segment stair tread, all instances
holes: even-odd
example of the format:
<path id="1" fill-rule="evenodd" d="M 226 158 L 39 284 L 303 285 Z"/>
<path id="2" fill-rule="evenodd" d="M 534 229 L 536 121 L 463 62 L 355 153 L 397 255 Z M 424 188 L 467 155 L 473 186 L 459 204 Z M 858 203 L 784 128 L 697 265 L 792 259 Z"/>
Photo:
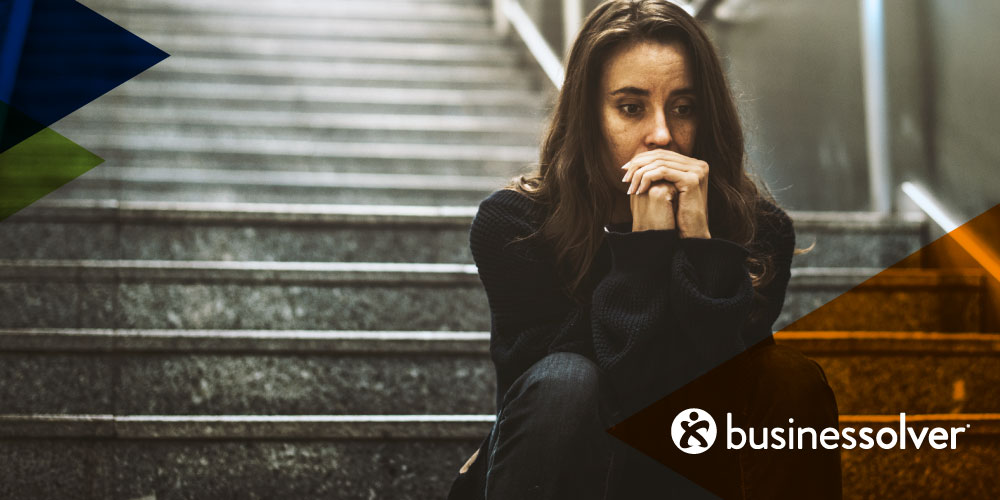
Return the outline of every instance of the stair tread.
<path id="1" fill-rule="evenodd" d="M 950 286 L 981 287 L 987 274 L 983 270 L 974 268 L 942 269 L 916 268 L 896 268 L 832 267 L 801 267 L 791 269 L 792 278 L 788 286 L 813 286 L 836 287 L 864 283 L 864 288 L 871 289 L 878 287 L 939 287 Z"/>
<path id="2" fill-rule="evenodd" d="M 223 126 L 235 131 L 243 129 L 305 128 L 319 132 L 335 129 L 390 131 L 409 130 L 451 132 L 521 132 L 530 134 L 540 127 L 538 120 L 527 116 L 488 116 L 453 114 L 411 114 L 399 115 L 387 113 L 374 114 L 296 111 L 245 110 L 241 107 L 230 109 L 212 109 L 203 107 L 179 110 L 166 107 L 136 107 L 105 106 L 84 109 L 59 122 L 61 126 L 93 126 L 98 122 L 105 122 L 109 125 L 141 125 L 169 129 L 181 125 L 202 125 Z"/>
<path id="3" fill-rule="evenodd" d="M 98 351 L 227 352 L 236 350 L 244 352 L 375 353 L 435 353 L 488 354 L 489 331 L 391 331 L 369 330 L 255 330 L 60 328 L 0 328 L 0 350 L 81 352 Z M 966 332 L 826 331 L 780 331 L 773 335 L 778 343 L 790 345 L 808 354 L 823 354 L 918 353 L 925 352 L 949 355 L 968 354 L 1000 355 L 1000 333 Z"/>
<path id="4" fill-rule="evenodd" d="M 257 415 L 72 415 L 0 415 L 0 436 L 37 437 L 96 437 L 134 439 L 271 439 L 279 438 L 320 439 L 478 439 L 487 433 L 495 420 L 495 415 Z M 969 425 L 964 435 L 1000 437 L 1000 413 L 980 414 L 913 414 L 906 417 L 909 425 L 936 426 Z M 891 415 L 840 415 L 840 426 L 887 426 L 898 422 L 899 414 Z"/>
<path id="5" fill-rule="evenodd" d="M 280 157 L 294 157 L 299 156 L 352 159 L 357 158 L 375 158 L 384 160 L 409 159 L 484 161 L 495 161 L 527 163 L 536 160 L 537 148 L 530 146 L 514 146 L 416 143 L 381 143 L 374 149 L 372 143 L 358 142 L 339 142 L 300 140 L 246 140 L 233 137 L 208 139 L 194 135 L 186 137 L 161 137 L 154 135 L 98 135 L 90 133 L 72 133 L 74 141 L 92 150 L 121 149 L 136 151 L 182 152 L 220 154 L 253 154 Z M 65 129 L 59 126 L 60 133 Z"/>
<path id="6" fill-rule="evenodd" d="M 127 167 L 104 166 L 87 173 L 86 181 L 124 181 L 138 184 L 147 183 L 158 183 L 236 186 L 245 185 L 301 187 L 340 187 L 382 189 L 400 189 L 440 191 L 445 190 L 491 191 L 503 187 L 504 180 L 494 176 L 414 174 L 388 173 L 329 172 L 302 172 L 282 170 L 273 170 L 181 168 Z"/>
<path id="7" fill-rule="evenodd" d="M 204 222 L 242 224 L 249 220 L 287 222 L 301 221 L 325 225 L 339 221 L 358 223 L 368 222 L 377 225 L 403 220 L 408 223 L 437 225 L 446 224 L 465 227 L 471 223 L 478 209 L 474 205 L 458 206 L 352 205 L 332 204 L 196 202 L 125 201 L 93 199 L 73 200 L 41 200 L 14 217 L 35 221 L 54 220 L 137 220 L 181 222 Z M 870 229 L 874 231 L 902 230 L 918 232 L 924 219 L 878 218 L 858 220 L 854 230 Z M 812 213 L 803 218 L 798 211 L 788 211 L 798 231 L 828 228 L 843 229 L 838 212 L 820 214 Z"/>
<path id="8" fill-rule="evenodd" d="M 182 86 L 154 80 L 138 80 L 116 88 L 79 112 L 86 113 L 91 107 L 106 108 L 106 100 L 119 98 L 130 99 L 137 103 L 133 106 L 118 105 L 124 111 L 141 107 L 146 100 L 154 98 L 169 98 L 169 102 L 158 107 L 188 109 L 183 107 L 190 105 L 193 110 L 210 110 L 235 99 L 240 103 L 237 109 L 254 109 L 247 103 L 279 103 L 300 102 L 320 103 L 410 105 L 418 104 L 439 106 L 476 105 L 514 106 L 535 109 L 540 108 L 544 93 L 528 89 L 475 89 L 467 88 L 443 89 L 382 86 L 376 87 L 339 86 L 302 84 L 298 85 L 249 83 L 189 82 Z"/>
<path id="9" fill-rule="evenodd" d="M 418 19 L 425 22 L 446 21 L 487 22 L 491 13 L 485 6 L 433 2 L 425 4 L 410 2 L 387 1 L 374 8 L 370 2 L 357 1 L 317 2 L 297 2 L 295 11 L 290 12 L 287 6 L 281 3 L 249 5 L 243 2 L 202 2 L 186 0 L 151 0 L 123 6 L 103 1 L 90 0 L 86 3 L 92 9 L 112 19 L 139 15 L 163 20 L 167 24 L 171 18 L 181 18 L 193 16 L 228 16 L 235 12 L 244 17 L 315 18 L 413 20 Z"/>
<path id="10" fill-rule="evenodd" d="M 448 263 L 349 262 L 301 262 L 198 260 L 75 259 L 0 259 L 0 276 L 30 275 L 30 269 L 39 272 L 73 270 L 134 270 L 139 277 L 143 271 L 183 272 L 191 270 L 227 272 L 252 272 L 259 271 L 296 273 L 302 271 L 318 273 L 373 273 L 390 275 L 396 273 L 425 273 L 432 274 L 451 273 L 476 276 L 475 266 L 470 264 Z M 977 269 L 942 269 L 882 270 L 875 268 L 853 268 L 805 267 L 793 268 L 789 286 L 826 286 L 879 274 L 878 285 L 883 286 L 919 286 L 942 285 L 980 286 L 985 273 Z"/>
<path id="11" fill-rule="evenodd" d="M 405 41 L 362 41 L 288 38 L 259 36 L 233 36 L 174 34 L 163 33 L 146 35 L 147 41 L 176 57 L 195 56 L 201 54 L 213 54 L 236 58 L 278 57 L 322 61 L 355 59 L 417 61 L 437 61 L 479 65 L 507 66 L 512 70 L 516 70 L 513 66 L 517 59 L 517 54 L 505 46 L 492 43 L 473 44 L 415 40 Z"/>
<path id="12" fill-rule="evenodd" d="M 464 43 L 503 43 L 502 37 L 475 24 L 455 21 L 436 21 L 432 23 L 409 19 L 402 20 L 352 19 L 272 16 L 267 18 L 256 16 L 242 16 L 238 13 L 231 13 L 224 16 L 212 15 L 189 16 L 182 24 L 166 25 L 155 16 L 140 16 L 104 11 L 104 15 L 133 32 L 149 37 L 159 33 L 172 34 L 230 34 L 240 36 L 269 36 L 293 39 L 403 40 L 416 41 L 460 41 Z"/>

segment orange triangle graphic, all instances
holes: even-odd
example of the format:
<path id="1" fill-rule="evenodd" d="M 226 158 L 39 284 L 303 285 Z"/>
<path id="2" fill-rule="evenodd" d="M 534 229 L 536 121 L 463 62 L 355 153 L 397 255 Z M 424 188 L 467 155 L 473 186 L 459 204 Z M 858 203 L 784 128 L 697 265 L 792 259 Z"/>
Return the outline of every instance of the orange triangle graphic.
<path id="1" fill-rule="evenodd" d="M 970 378 L 985 371 L 1000 379 L 1000 370 L 978 367 L 976 358 L 963 358 L 934 365 L 939 358 L 986 352 L 986 364 L 1000 351 L 1000 217 L 1000 204 L 783 328 L 771 338 L 708 371 L 703 375 L 607 430 L 612 435 L 720 498 L 741 498 L 740 474 L 745 474 L 753 460 L 767 464 L 776 456 L 785 463 L 809 463 L 838 468 L 843 464 L 844 498 L 887 490 L 872 473 L 910 477 L 899 484 L 924 485 L 930 469 L 906 470 L 921 462 L 909 451 L 876 449 L 863 453 L 859 450 L 818 453 L 812 450 L 773 450 L 727 449 L 727 417 L 742 430 L 754 425 L 754 405 L 782 398 L 793 401 L 766 418 L 777 425 L 797 416 L 796 425 L 817 417 L 815 400 L 796 400 L 804 385 L 794 379 L 814 378 L 809 363 L 820 366 L 839 404 L 840 428 L 847 422 L 881 421 L 900 412 L 960 420 L 968 407 L 983 408 L 969 397 L 997 395 L 993 388 L 969 395 Z M 689 427 L 698 419 L 681 417 L 692 408 L 703 409 L 713 416 L 717 434 L 714 444 L 702 454 L 684 454 L 676 443 L 672 428 L 676 420 Z M 795 367 L 788 377 L 773 377 L 757 371 L 766 364 L 747 361 L 756 357 Z M 934 459 L 940 473 L 961 474 L 960 455 L 942 455 Z M 974 416 L 998 425 L 1000 415 L 979 412 Z M 948 392 L 942 395 L 937 390 L 934 370 Z M 869 398 L 862 403 L 849 395 L 855 390 Z M 963 484 L 960 477 L 942 480 L 941 484 Z M 917 493 L 911 485 L 894 494 Z M 815 363 L 797 353 L 802 348 Z M 742 477 L 744 483 L 764 480 Z M 972 476 L 988 477 L 986 470 Z M 842 486 L 831 481 L 830 488 Z"/>

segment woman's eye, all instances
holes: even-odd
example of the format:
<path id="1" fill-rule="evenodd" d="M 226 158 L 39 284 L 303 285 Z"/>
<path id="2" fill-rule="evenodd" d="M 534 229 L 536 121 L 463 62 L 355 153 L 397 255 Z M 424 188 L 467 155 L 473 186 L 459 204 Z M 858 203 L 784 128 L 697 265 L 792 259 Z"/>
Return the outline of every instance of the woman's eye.
<path id="1" fill-rule="evenodd" d="M 636 104 L 624 104 L 618 107 L 625 115 L 633 116 L 639 114 L 642 109 L 640 105 Z"/>
<path id="2" fill-rule="evenodd" d="M 687 117 L 692 115 L 694 111 L 693 105 L 684 104 L 686 105 L 679 105 L 674 108 L 674 113 L 679 116 Z"/>

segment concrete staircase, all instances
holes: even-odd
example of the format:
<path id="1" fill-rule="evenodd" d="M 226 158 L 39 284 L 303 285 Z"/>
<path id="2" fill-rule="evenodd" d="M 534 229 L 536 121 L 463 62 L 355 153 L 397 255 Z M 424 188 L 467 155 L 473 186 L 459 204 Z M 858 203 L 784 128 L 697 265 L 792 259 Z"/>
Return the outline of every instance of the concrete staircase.
<path id="1" fill-rule="evenodd" d="M 52 127 L 106 159 L 106 163 L 0 224 L 0 390 L 0 455 L 6 457 L 0 488 L 2 498 L 442 498 L 455 473 L 492 425 L 494 377 L 488 354 L 489 310 L 468 249 L 468 228 L 479 201 L 535 157 L 548 94 L 522 66 L 513 46 L 491 34 L 487 3 L 473 0 L 308 1 L 289 4 L 274 1 L 88 0 L 85 4 L 172 54 L 170 58 Z M 890 299 L 917 319 L 908 332 L 879 332 L 871 321 L 825 325 L 779 336 L 821 362 L 837 392 L 845 422 L 879 422 L 880 414 L 946 414 L 942 421 L 976 423 L 959 451 L 947 453 L 844 452 L 846 498 L 934 498 L 995 492 L 998 484 L 977 474 L 995 464 L 1000 429 L 988 414 L 1000 412 L 1000 338 L 982 331 L 983 275 L 916 269 L 885 278 L 899 293 L 860 301 L 859 308 Z M 928 243 L 926 223 L 920 219 L 884 219 L 865 214 L 793 212 L 800 247 L 817 240 L 817 250 L 797 258 L 780 328 Z M 930 310 L 941 305 L 966 308 L 967 324 L 934 325 Z M 954 285 L 945 295 L 927 287 L 945 279 Z"/>

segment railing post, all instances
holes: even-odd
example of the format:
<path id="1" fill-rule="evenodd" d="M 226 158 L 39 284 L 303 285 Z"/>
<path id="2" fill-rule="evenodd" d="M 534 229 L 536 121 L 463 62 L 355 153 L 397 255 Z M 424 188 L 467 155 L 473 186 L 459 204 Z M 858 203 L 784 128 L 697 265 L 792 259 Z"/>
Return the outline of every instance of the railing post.
<path id="1" fill-rule="evenodd" d="M 502 3 L 503 9 L 503 14 L 520 37 L 531 54 L 549 79 L 557 89 L 561 88 L 565 75 L 561 60 L 554 52 L 527 13 L 517 0 L 509 0 Z"/>
<path id="2" fill-rule="evenodd" d="M 501 36 L 505 36 L 509 33 L 510 25 L 506 15 L 504 5 L 508 0 L 493 0 L 492 3 L 493 8 L 494 28 L 495 32 Z"/>
<path id="3" fill-rule="evenodd" d="M 568 56 L 574 42 L 577 34 L 580 29 L 583 16 L 583 11 L 582 0 L 563 0 L 563 21 L 564 43 L 563 51 L 564 57 Z"/>
<path id="4" fill-rule="evenodd" d="M 888 90 L 886 62 L 884 9 L 883 0 L 860 0 L 861 20 L 861 37 L 865 116 L 871 209 L 879 213 L 888 214 L 892 209 L 891 167 L 888 98 Z"/>

